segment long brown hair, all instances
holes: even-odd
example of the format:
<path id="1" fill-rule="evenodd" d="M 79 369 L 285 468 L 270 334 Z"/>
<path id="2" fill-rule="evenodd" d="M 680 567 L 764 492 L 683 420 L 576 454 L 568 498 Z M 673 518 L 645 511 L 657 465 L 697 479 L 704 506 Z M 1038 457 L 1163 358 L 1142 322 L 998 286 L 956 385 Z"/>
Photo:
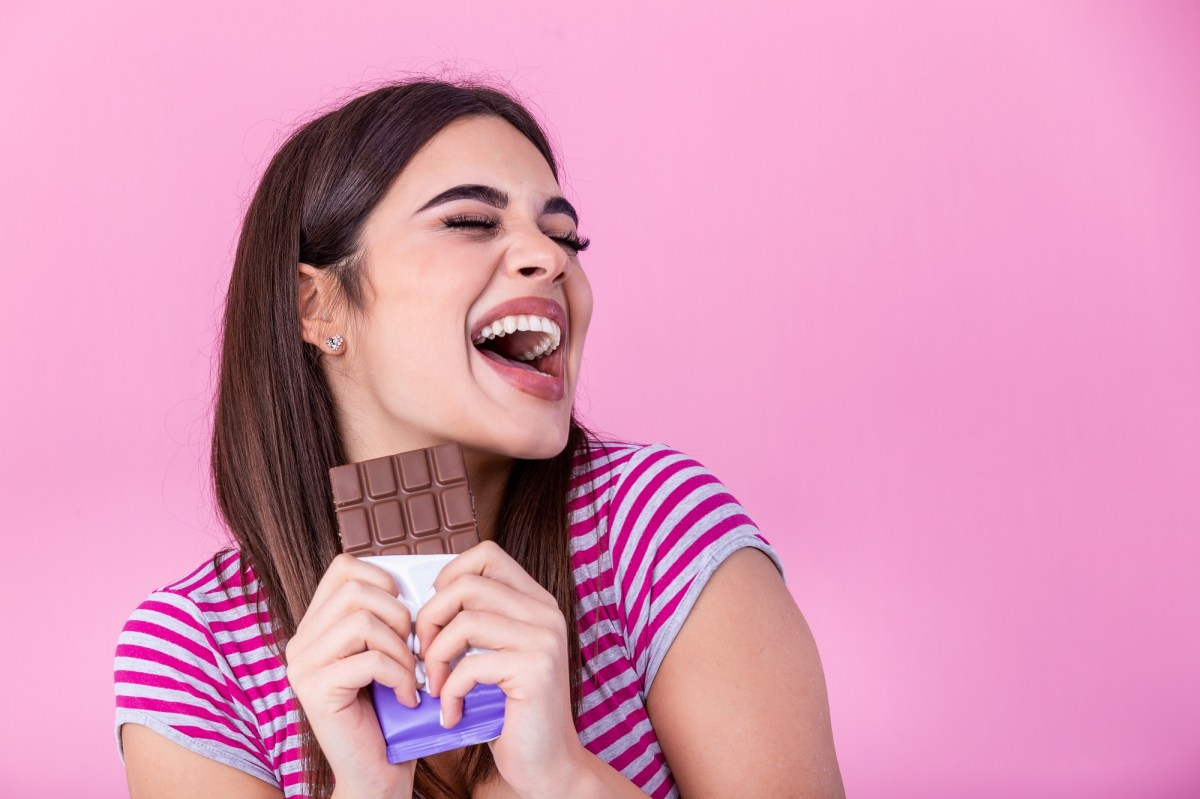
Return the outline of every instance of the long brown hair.
<path id="1" fill-rule="evenodd" d="M 267 604 L 274 646 L 281 657 L 325 570 L 340 550 L 327 469 L 345 462 L 331 393 L 319 365 L 320 350 L 301 339 L 297 299 L 299 262 L 331 270 L 350 308 L 362 309 L 360 235 L 365 220 L 418 150 L 450 122 L 466 116 L 497 116 L 510 123 L 539 149 L 557 179 L 559 169 L 545 134 L 528 110 L 506 93 L 485 85 L 419 80 L 380 87 L 314 119 L 293 132 L 268 165 L 244 218 L 226 301 L 212 452 L 212 471 L 218 505 L 240 548 L 243 567 L 251 567 Z M 566 496 L 574 456 L 592 437 L 572 416 L 567 445 L 559 455 L 545 460 L 517 461 L 511 470 L 497 524 L 496 542 L 556 597 L 572 633 L 576 627 L 576 593 L 571 571 Z M 332 791 L 333 772 L 303 719 L 302 746 L 312 796 L 326 796 Z M 492 777 L 496 766 L 485 744 L 466 750 L 462 775 L 469 789 Z M 568 635 L 572 706 L 578 716 L 582 658 L 577 634 Z M 424 762 L 417 766 L 417 791 L 426 797 L 453 793 Z"/>

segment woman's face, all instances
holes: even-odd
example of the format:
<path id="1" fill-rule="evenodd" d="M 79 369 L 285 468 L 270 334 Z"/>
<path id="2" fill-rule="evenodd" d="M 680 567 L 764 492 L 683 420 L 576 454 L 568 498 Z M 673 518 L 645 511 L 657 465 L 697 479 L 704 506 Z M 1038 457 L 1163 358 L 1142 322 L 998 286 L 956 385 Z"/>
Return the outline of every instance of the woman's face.
<path id="1" fill-rule="evenodd" d="M 344 438 L 355 460 L 454 440 L 471 450 L 522 458 L 551 458 L 565 446 L 592 303 L 591 290 L 577 257 L 577 222 L 544 158 L 530 141 L 499 117 L 473 117 L 455 121 L 432 138 L 410 162 L 369 217 L 364 228 L 364 312 L 346 318 L 345 344 L 337 356 L 323 358 L 335 392 Z"/>

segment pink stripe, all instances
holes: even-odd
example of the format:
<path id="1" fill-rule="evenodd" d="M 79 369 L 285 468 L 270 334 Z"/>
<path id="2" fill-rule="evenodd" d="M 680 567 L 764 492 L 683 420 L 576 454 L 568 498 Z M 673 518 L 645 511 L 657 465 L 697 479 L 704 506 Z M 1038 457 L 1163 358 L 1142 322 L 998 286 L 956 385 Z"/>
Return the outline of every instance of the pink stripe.
<path id="1" fill-rule="evenodd" d="M 640 708 L 619 719 L 615 725 L 590 743 L 588 747 L 591 751 L 599 752 L 610 747 L 639 726 L 643 722 L 649 722 L 644 713 Z M 635 752 L 634 757 L 625 757 L 631 749 L 636 749 L 645 738 L 645 733 L 642 738 L 620 750 L 607 761 L 613 767 L 620 770 L 619 762 L 624 758 L 626 763 L 635 758 L 639 752 Z M 651 731 L 650 737 L 654 737 Z"/>
<path id="2" fill-rule="evenodd" d="M 654 774 L 650 774 L 640 787 L 645 791 L 650 782 L 654 782 L 654 777 L 658 776 L 660 771 L 666 770 L 666 774 L 662 775 L 662 782 L 659 782 L 659 787 L 654 789 L 654 793 L 650 794 L 655 799 L 666 799 L 671 793 L 671 789 L 674 788 L 674 781 L 671 777 L 671 771 L 667 771 L 667 764 L 662 761 L 654 771 Z"/>
<path id="3" fill-rule="evenodd" d="M 577 721 L 577 727 L 586 730 L 602 722 L 618 710 L 621 705 L 628 700 L 637 698 L 639 682 L 635 675 L 634 679 L 617 689 L 612 689 L 610 694 L 594 707 L 582 713 Z M 623 668 L 617 673 L 623 674 L 632 671 L 625 663 Z"/>
<path id="4" fill-rule="evenodd" d="M 119 670 L 114 673 L 114 680 L 119 697 L 124 695 L 121 691 L 121 685 L 138 685 L 163 690 L 179 691 L 211 706 L 216 711 L 224 714 L 230 718 L 238 718 L 237 714 L 227 697 L 215 686 L 203 683 L 213 689 L 214 693 L 207 693 L 199 689 L 194 682 L 188 682 L 175 679 L 166 675 L 126 670 Z"/>
<path id="5" fill-rule="evenodd" d="M 287 739 L 291 734 L 286 725 L 276 730 L 267 737 L 264 741 L 264 745 L 269 752 L 274 752 L 276 748 L 282 744 L 286 744 Z M 295 746 L 299 744 L 293 744 L 290 746 Z"/>
<path id="6" fill-rule="evenodd" d="M 213 576 L 211 559 L 208 559 L 185 577 L 166 587 L 163 590 L 169 593 L 174 593 L 185 594 L 193 590 L 196 585 L 200 585 Z"/>
<path id="7" fill-rule="evenodd" d="M 207 685 L 223 695 L 221 686 L 213 682 L 213 678 L 193 663 L 176 658 L 159 651 L 136 645 L 122 644 L 117 647 L 116 656 L 145 661 L 157 664 L 166 669 L 172 670 L 199 683 Z"/>
<path id="8" fill-rule="evenodd" d="M 574 572 L 583 567 L 594 566 L 599 563 L 601 550 L 597 539 L 585 547 L 579 548 L 571 552 L 571 567 Z M 591 532 L 590 530 L 581 533 L 578 525 L 572 527 L 571 535 L 573 539 L 579 539 Z"/>
<path id="9" fill-rule="evenodd" d="M 125 627 L 125 631 L 144 634 L 175 645 L 185 650 L 199 661 L 203 661 L 215 667 L 216 663 L 213 653 L 190 639 L 174 631 L 155 623 L 130 620 Z M 151 660 L 155 658 L 144 658 Z"/>
<path id="10" fill-rule="evenodd" d="M 236 613 L 245 613 L 248 611 L 247 602 L 241 597 L 234 596 L 213 600 L 196 601 L 196 606 L 206 613 L 213 614 Z"/>
<path id="11" fill-rule="evenodd" d="M 265 643 L 262 636 L 258 633 L 258 623 L 253 614 L 247 614 L 235 621 L 224 621 L 217 619 L 210 619 L 210 627 L 215 636 L 220 637 L 226 646 L 243 652 L 261 648 Z"/>
<path id="12" fill-rule="evenodd" d="M 284 697 L 288 696 L 287 691 L 291 688 L 285 674 L 284 676 L 265 682 L 255 684 L 255 688 L 264 698 L 274 694 L 278 694 Z"/>
<path id="13" fill-rule="evenodd" d="M 661 755 L 656 753 L 651 756 L 650 761 L 631 780 L 640 787 L 647 785 L 663 766 L 664 762 Z M 656 738 L 652 743 L 657 743 Z"/>
<path id="14" fill-rule="evenodd" d="M 231 718 L 216 712 L 208 706 L 171 701 L 156 697 L 145 697 L 126 695 L 119 695 L 116 704 L 118 708 L 144 710 L 160 713 L 176 714 L 194 719 L 202 719 L 212 724 L 221 726 L 240 738 L 238 748 L 246 749 L 243 732 L 233 724 Z M 177 730 L 179 725 L 173 725 Z"/>
<path id="15" fill-rule="evenodd" d="M 281 757 L 279 763 L 281 767 L 286 763 L 294 762 L 301 759 L 301 748 L 298 744 L 288 748 Z M 291 734 L 299 735 L 298 730 L 289 730 Z M 297 736 L 297 742 L 300 739 Z"/>
<path id="16" fill-rule="evenodd" d="M 288 710 L 288 706 L 277 698 L 275 701 L 264 704 L 263 709 L 255 713 L 259 725 L 265 727 L 274 725 L 282 718 L 286 717 Z"/>
<path id="17" fill-rule="evenodd" d="M 184 626 L 194 630 L 202 635 L 209 643 L 212 651 L 219 651 L 220 648 L 215 638 L 203 619 L 199 619 L 174 604 L 149 599 L 142 604 L 141 609 L 154 612 L 175 620 Z M 184 601 L 191 602 L 185 596 Z"/>
<path id="18" fill-rule="evenodd" d="M 611 603 L 598 603 L 598 593 L 593 597 L 593 601 L 597 602 L 593 607 L 579 614 L 577 625 L 581 637 L 585 631 L 590 631 L 598 626 L 616 632 L 615 609 Z M 604 635 L 601 631 L 598 635 Z"/>
<path id="19" fill-rule="evenodd" d="M 616 649 L 623 660 L 628 654 L 624 647 L 625 643 L 622 637 L 614 631 L 609 631 L 600 635 L 591 643 L 587 646 L 588 652 L 586 653 L 589 660 L 594 660 L 598 658 L 610 649 Z"/>
<path id="20" fill-rule="evenodd" d="M 664 776 L 662 781 L 652 794 L 653 799 L 665 799 L 675 787 L 673 779 L 669 773 Z M 659 768 L 665 768 L 665 763 L 662 763 Z"/>
<path id="21" fill-rule="evenodd" d="M 226 748 L 235 748 L 245 753 L 255 760 L 268 772 L 275 773 L 268 760 L 251 750 L 247 750 L 241 742 L 223 735 L 216 731 L 209 728 L 180 725 L 173 728 L 179 732 L 193 738 L 218 742 L 224 744 Z"/>
<path id="22" fill-rule="evenodd" d="M 252 678 L 271 670 L 279 668 L 283 665 L 280 660 L 271 653 L 259 659 L 238 665 L 230 664 L 233 672 L 239 680 Z"/>
<path id="23" fill-rule="evenodd" d="M 628 747 L 608 762 L 619 771 L 642 755 L 648 749 L 651 744 L 656 744 L 657 740 L 652 730 L 647 730 L 637 741 Z"/>

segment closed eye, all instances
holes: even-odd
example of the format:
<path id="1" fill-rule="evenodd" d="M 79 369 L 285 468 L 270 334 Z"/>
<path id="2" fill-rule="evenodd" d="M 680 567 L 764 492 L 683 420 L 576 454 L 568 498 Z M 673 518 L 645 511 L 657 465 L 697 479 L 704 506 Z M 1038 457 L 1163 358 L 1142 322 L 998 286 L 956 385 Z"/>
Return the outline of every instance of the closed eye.
<path id="1" fill-rule="evenodd" d="M 449 228 L 471 228 L 491 230 L 499 228 L 499 221 L 486 216 L 466 215 L 457 215 L 449 217 L 443 219 L 443 224 Z"/>
<path id="2" fill-rule="evenodd" d="M 581 239 L 576 235 L 572 233 L 559 236 L 551 236 L 551 238 L 570 250 L 574 255 L 587 249 L 590 244 L 590 239 L 585 238 Z"/>
<path id="3" fill-rule="evenodd" d="M 447 228 L 456 229 L 474 229 L 482 231 L 493 232 L 499 230 L 500 222 L 493 218 L 485 216 L 461 214 L 444 218 L 443 223 Z M 580 237 L 572 232 L 549 237 L 567 249 L 574 255 L 587 249 L 590 244 L 590 239 Z"/>

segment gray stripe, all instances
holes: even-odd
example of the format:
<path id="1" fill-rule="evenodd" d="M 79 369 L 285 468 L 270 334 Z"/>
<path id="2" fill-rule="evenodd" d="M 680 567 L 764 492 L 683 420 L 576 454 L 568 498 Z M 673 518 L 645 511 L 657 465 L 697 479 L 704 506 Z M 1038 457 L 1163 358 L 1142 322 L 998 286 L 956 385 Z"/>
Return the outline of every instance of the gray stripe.
<path id="1" fill-rule="evenodd" d="M 275 775 L 263 768 L 262 764 L 246 755 L 205 740 L 193 738 L 178 732 L 163 721 L 172 715 L 157 713 L 152 715 L 136 710 L 118 709 L 116 716 L 115 729 L 119 751 L 124 759 L 120 736 L 120 729 L 123 724 L 130 723 L 138 724 L 146 727 L 167 739 L 197 754 L 224 764 L 255 777 L 277 788 L 281 786 Z M 181 717 L 184 724 L 196 725 L 197 719 L 190 717 Z M 227 734 L 226 730 L 214 727 L 214 730 Z"/>

